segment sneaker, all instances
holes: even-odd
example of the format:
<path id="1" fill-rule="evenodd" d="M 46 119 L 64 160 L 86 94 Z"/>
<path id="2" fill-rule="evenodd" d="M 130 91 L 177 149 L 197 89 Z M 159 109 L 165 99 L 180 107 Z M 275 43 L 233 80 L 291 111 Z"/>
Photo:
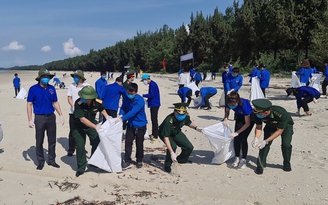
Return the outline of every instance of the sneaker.
<path id="1" fill-rule="evenodd" d="M 236 168 L 237 166 L 238 168 L 239 161 L 240 161 L 238 157 L 235 157 L 235 161 L 232 163 L 232 167 Z"/>
<path id="2" fill-rule="evenodd" d="M 263 174 L 263 168 L 259 167 L 257 167 L 255 171 L 255 173 L 259 175 Z"/>
<path id="3" fill-rule="evenodd" d="M 137 162 L 137 166 L 135 167 L 139 168 L 137 169 L 142 168 L 143 164 L 142 162 Z"/>
<path id="4" fill-rule="evenodd" d="M 156 139 L 153 135 L 149 135 L 150 140 L 153 142 L 159 142 L 158 136 Z"/>
<path id="5" fill-rule="evenodd" d="M 242 169 L 246 167 L 246 159 L 241 159 L 238 166 L 241 170 Z"/>
<path id="6" fill-rule="evenodd" d="M 132 164 L 129 162 L 123 162 L 122 167 L 123 171 L 124 170 L 128 169 L 132 167 Z"/>
<path id="7" fill-rule="evenodd" d="M 169 166 L 165 166 L 164 169 L 165 172 L 170 173 L 171 173 L 171 167 Z"/>
<path id="8" fill-rule="evenodd" d="M 289 166 L 284 166 L 283 170 L 286 172 L 288 172 L 292 171 L 291 167 Z"/>
<path id="9" fill-rule="evenodd" d="M 327 95 L 320 95 L 320 98 L 327 98 Z"/>
<path id="10" fill-rule="evenodd" d="M 203 110 L 211 110 L 211 107 L 208 107 Z"/>

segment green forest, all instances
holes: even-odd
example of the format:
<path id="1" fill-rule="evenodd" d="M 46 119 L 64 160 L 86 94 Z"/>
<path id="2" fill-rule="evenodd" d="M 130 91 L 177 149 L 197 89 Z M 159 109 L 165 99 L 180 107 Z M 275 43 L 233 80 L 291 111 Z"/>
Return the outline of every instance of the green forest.
<path id="1" fill-rule="evenodd" d="M 62 60 L 50 62 L 40 66 L 36 65 L 11 68 L 15 69 L 35 69 L 46 68 L 50 70 L 66 70 L 71 71 L 79 69 L 86 71 L 98 71 L 102 70 L 113 71 L 122 71 L 127 64 L 135 69 L 139 68 L 146 72 L 177 72 L 180 68 L 180 56 L 192 52 L 194 56 L 194 66 L 200 70 L 209 70 L 220 71 L 226 63 L 232 63 L 234 67 L 239 67 L 243 73 L 250 71 L 253 63 L 264 63 L 270 72 L 275 73 L 289 72 L 299 68 L 301 59 L 308 58 L 313 60 L 318 70 L 323 71 L 323 61 L 328 57 L 326 48 L 328 48 L 328 0 L 244 0 L 243 5 L 236 1 L 222 13 L 217 8 L 213 8 L 213 15 L 204 16 L 200 10 L 197 14 L 191 13 L 189 25 L 182 24 L 178 29 L 173 29 L 166 25 L 156 31 L 138 32 L 133 38 L 118 42 L 114 45 L 97 51 L 91 49 L 88 54 Z M 190 67 L 191 61 L 182 62 L 182 67 Z M 166 70 L 161 66 L 164 59 L 166 63 Z"/>

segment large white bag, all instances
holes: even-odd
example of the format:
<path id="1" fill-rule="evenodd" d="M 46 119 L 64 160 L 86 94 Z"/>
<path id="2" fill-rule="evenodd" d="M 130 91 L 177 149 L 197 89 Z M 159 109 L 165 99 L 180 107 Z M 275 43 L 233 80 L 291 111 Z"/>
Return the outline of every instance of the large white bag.
<path id="1" fill-rule="evenodd" d="M 0 144 L 2 142 L 4 138 L 3 135 L 3 131 L 2 126 L 0 121 Z"/>
<path id="2" fill-rule="evenodd" d="M 187 84 L 186 87 L 190 88 L 192 91 L 192 95 L 195 95 L 195 92 L 198 91 L 199 91 L 199 89 L 195 83 L 196 82 L 191 82 Z"/>
<path id="3" fill-rule="evenodd" d="M 296 74 L 294 73 L 292 73 L 291 86 L 293 88 L 297 88 L 301 86 L 300 82 Z"/>
<path id="4" fill-rule="evenodd" d="M 309 87 L 313 87 L 314 88 L 320 92 L 320 82 L 322 75 L 323 74 L 318 73 L 320 74 L 312 74 L 312 77 L 310 82 Z"/>
<path id="5" fill-rule="evenodd" d="M 232 132 L 230 128 L 231 127 L 225 126 L 222 122 L 204 128 L 202 131 L 208 139 L 214 153 L 214 156 L 211 163 L 214 164 L 221 164 L 233 157 L 235 155 L 234 150 L 233 142 L 233 138 L 228 137 Z"/>
<path id="6" fill-rule="evenodd" d="M 257 99 L 265 98 L 264 97 L 264 95 L 260 87 L 260 79 L 256 77 L 252 77 L 251 86 L 251 90 L 250 97 L 251 101 Z"/>
<path id="7" fill-rule="evenodd" d="M 205 81 L 210 81 L 211 79 L 211 73 L 209 71 L 206 76 Z"/>
<path id="8" fill-rule="evenodd" d="M 118 118 L 113 118 L 106 121 L 101 127 L 98 131 L 100 142 L 96 150 L 88 162 L 88 163 L 98 167 L 99 168 L 109 172 L 122 172 L 121 161 L 121 154 L 122 132 L 122 122 L 114 123 Z"/>
<path id="9" fill-rule="evenodd" d="M 219 100 L 219 105 L 220 107 L 224 107 L 225 105 L 225 95 L 224 91 L 223 91 Z"/>
<path id="10" fill-rule="evenodd" d="M 194 104 L 194 108 L 195 106 L 196 108 L 200 106 L 202 101 L 202 97 L 201 96 L 197 96 L 199 97 L 193 99 Z"/>
<path id="11" fill-rule="evenodd" d="M 27 92 L 23 87 L 19 90 L 21 91 L 17 94 L 16 99 L 25 99 L 27 95 Z"/>

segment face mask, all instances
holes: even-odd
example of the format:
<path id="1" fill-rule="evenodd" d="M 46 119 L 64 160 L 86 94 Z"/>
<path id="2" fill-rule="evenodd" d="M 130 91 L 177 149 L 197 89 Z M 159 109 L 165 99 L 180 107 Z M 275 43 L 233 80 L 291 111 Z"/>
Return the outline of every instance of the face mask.
<path id="1" fill-rule="evenodd" d="M 49 83 L 50 79 L 51 78 L 41 78 L 41 83 L 45 85 Z"/>
<path id="2" fill-rule="evenodd" d="M 81 102 L 83 103 L 87 103 L 87 100 L 83 98 L 81 98 Z"/>
<path id="3" fill-rule="evenodd" d="M 134 78 L 130 81 L 133 82 L 134 82 Z"/>
<path id="4" fill-rule="evenodd" d="M 73 77 L 75 83 L 78 84 L 79 82 L 79 77 L 75 76 L 74 75 L 74 79 Z"/>
<path id="5" fill-rule="evenodd" d="M 259 114 L 256 114 L 257 117 L 261 119 L 265 118 L 266 117 Z"/>
<path id="6" fill-rule="evenodd" d="M 225 69 L 225 72 L 229 72 L 229 69 Z"/>
<path id="7" fill-rule="evenodd" d="M 106 76 L 101 76 L 102 79 L 106 79 Z"/>
<path id="8" fill-rule="evenodd" d="M 232 74 L 233 77 L 236 77 L 238 75 L 236 74 Z"/>
<path id="9" fill-rule="evenodd" d="M 147 80 L 145 80 L 143 81 L 144 85 L 148 85 Z"/>
<path id="10" fill-rule="evenodd" d="M 176 114 L 175 116 L 178 121 L 183 121 L 181 120 L 185 119 L 187 114 Z"/>
<path id="11" fill-rule="evenodd" d="M 228 105 L 229 108 L 232 109 L 236 108 L 238 105 L 239 104 L 234 104 L 236 105 Z"/>
<path id="12" fill-rule="evenodd" d="M 127 94 L 127 97 L 130 99 L 134 99 L 135 97 L 135 95 L 133 94 Z"/>

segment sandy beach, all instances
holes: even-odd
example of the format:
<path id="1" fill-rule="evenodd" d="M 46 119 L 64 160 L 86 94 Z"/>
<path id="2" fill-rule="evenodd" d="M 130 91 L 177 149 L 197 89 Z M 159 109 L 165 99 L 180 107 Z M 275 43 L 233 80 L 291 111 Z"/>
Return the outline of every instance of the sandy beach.
<path id="1" fill-rule="evenodd" d="M 292 166 L 292 172 L 284 172 L 282 168 L 281 139 L 277 138 L 273 143 L 267 159 L 268 164 L 263 175 L 256 175 L 254 171 L 259 150 L 250 146 L 254 134 L 253 130 L 248 139 L 249 147 L 246 169 L 235 169 L 231 167 L 232 159 L 220 165 L 211 165 L 213 154 L 209 142 L 204 135 L 186 126 L 182 129 L 194 146 L 194 150 L 189 158 L 194 162 L 190 164 L 173 165 L 173 174 L 164 173 L 163 168 L 165 153 L 164 143 L 145 140 L 145 151 L 144 166 L 140 169 L 134 167 L 121 173 L 110 173 L 98 170 L 88 170 L 84 175 L 75 178 L 76 166 L 76 157 L 67 157 L 69 105 L 67 101 L 67 89 L 56 89 L 60 105 L 65 118 L 65 126 L 61 125 L 57 114 L 57 129 L 56 162 L 61 166 L 59 169 L 46 165 L 42 171 L 36 170 L 37 163 L 35 151 L 35 130 L 28 127 L 28 123 L 26 111 L 26 100 L 15 99 L 12 81 L 15 72 L 19 74 L 23 88 L 28 91 L 29 87 L 36 83 L 37 71 L 12 71 L 0 72 L 0 97 L 2 106 L 0 110 L 0 121 L 2 125 L 5 139 L 0 145 L 0 204 L 81 204 L 85 201 L 112 204 L 247 204 L 262 205 L 271 204 L 328 204 L 328 167 L 327 163 L 328 143 L 327 123 L 328 115 L 328 99 L 318 99 L 318 104 L 310 103 L 310 111 L 314 113 L 308 117 L 299 117 L 294 114 L 297 110 L 295 98 L 286 96 L 284 88 L 290 86 L 290 78 L 271 79 L 270 86 L 266 91 L 267 97 L 273 104 L 282 106 L 291 114 L 294 121 L 293 150 L 291 162 Z M 211 110 L 189 109 L 191 119 L 197 126 L 204 127 L 220 122 L 224 116 L 224 109 L 217 106 L 222 90 L 221 76 L 217 75 L 216 80 L 201 83 L 200 87 L 210 86 L 218 88 L 218 94 L 209 99 L 213 106 Z M 152 79 L 159 85 L 161 94 L 161 106 L 159 112 L 159 124 L 169 114 L 173 111 L 173 103 L 181 101 L 177 93 L 177 74 L 150 74 Z M 250 87 L 248 77 L 244 77 L 244 84 L 239 92 L 242 98 L 248 98 Z M 99 78 L 100 74 L 95 72 L 85 72 L 86 82 L 94 86 L 94 82 Z M 62 77 L 63 71 L 56 71 L 57 76 L 68 85 L 73 82 L 69 71 L 66 78 Z M 148 93 L 148 88 L 138 79 L 134 81 L 139 85 L 139 94 Z M 148 128 L 151 133 L 150 112 L 147 108 Z M 229 125 L 234 128 L 233 114 L 231 111 Z M 47 138 L 45 138 L 44 148 L 47 153 Z M 87 142 L 86 149 L 90 152 L 90 146 Z M 113 78 L 118 77 L 119 73 L 115 73 Z M 124 152 L 124 142 L 121 148 Z"/>

